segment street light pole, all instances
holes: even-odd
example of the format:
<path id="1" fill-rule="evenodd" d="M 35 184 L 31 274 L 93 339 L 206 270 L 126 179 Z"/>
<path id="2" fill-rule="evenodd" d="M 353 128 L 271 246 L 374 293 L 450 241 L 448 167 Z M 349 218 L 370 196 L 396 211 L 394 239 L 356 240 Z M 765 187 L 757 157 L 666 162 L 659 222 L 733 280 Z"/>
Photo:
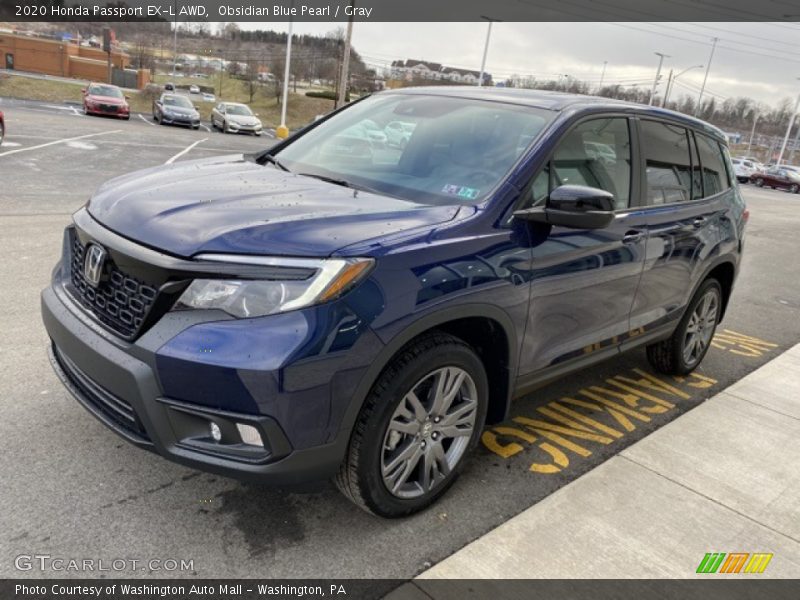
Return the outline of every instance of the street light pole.
<path id="1" fill-rule="evenodd" d="M 669 73 L 667 82 L 662 103 L 662 108 L 666 108 L 667 103 L 669 94 L 673 79 L 673 73 L 674 69 L 671 68 Z"/>
<path id="2" fill-rule="evenodd" d="M 653 105 L 655 97 L 656 90 L 660 76 L 662 66 L 664 58 L 669 58 L 670 56 L 664 54 L 659 52 L 653 53 L 660 57 L 657 72 L 654 81 L 650 97 L 649 105 Z"/>
<path id="3" fill-rule="evenodd" d="M 176 73 L 177 51 L 177 35 L 178 29 L 177 12 L 177 0 L 175 0 L 174 5 L 175 12 L 174 33 L 173 63 L 172 77 L 174 78 Z"/>
<path id="4" fill-rule="evenodd" d="M 700 111 L 701 103 L 710 69 L 718 39 L 716 37 L 711 40 L 713 41 L 708 63 L 702 85 L 699 94 L 697 104 L 695 108 L 694 116 L 697 117 Z"/>
<path id="5" fill-rule="evenodd" d="M 354 11 L 351 10 L 351 14 L 348 23 L 342 61 L 342 65 L 339 83 L 339 87 L 336 106 L 338 107 L 344 105 L 346 97 L 346 92 L 349 82 L 349 62 L 350 58 L 353 23 L 353 17 Z M 354 7 L 354 0 L 351 0 L 351 7 Z"/>
<path id="6" fill-rule="evenodd" d="M 793 126 L 795 121 L 796 115 L 800 106 L 800 95 L 798 95 L 798 98 L 793 110 L 781 148 L 776 164 L 779 166 L 781 164 L 784 153 L 787 146 L 789 137 Z"/>
<path id="7" fill-rule="evenodd" d="M 480 73 L 478 83 L 478 87 L 482 87 L 485 72 L 485 68 L 490 40 L 493 22 L 498 21 L 498 19 L 493 19 L 489 17 L 485 16 L 480 17 L 488 22 L 488 26 L 484 49 L 483 54 L 481 65 Z"/>
<path id="8" fill-rule="evenodd" d="M 280 139 L 285 139 L 288 135 L 289 131 L 286 125 L 286 119 L 288 96 L 288 92 L 290 77 L 291 54 L 293 21 L 290 16 L 288 30 L 286 56 L 281 111 L 281 122 L 278 128 L 276 128 L 276 136 Z"/>

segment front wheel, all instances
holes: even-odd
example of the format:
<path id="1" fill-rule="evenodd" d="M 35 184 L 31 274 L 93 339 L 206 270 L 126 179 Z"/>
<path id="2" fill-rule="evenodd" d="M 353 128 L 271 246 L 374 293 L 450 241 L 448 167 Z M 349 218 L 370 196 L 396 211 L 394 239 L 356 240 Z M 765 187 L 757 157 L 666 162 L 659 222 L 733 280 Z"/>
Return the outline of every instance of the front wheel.
<path id="1" fill-rule="evenodd" d="M 660 372 L 673 375 L 686 375 L 695 369 L 702 361 L 710 346 L 721 314 L 722 302 L 721 288 L 716 279 L 708 279 L 701 285 L 689 305 L 687 310 L 675 331 L 669 339 L 647 346 L 647 357 L 652 366 Z"/>
<path id="2" fill-rule="evenodd" d="M 762 187 L 764 186 L 764 182 L 763 178 L 757 178 L 755 181 L 755 185 L 758 187 Z"/>
<path id="3" fill-rule="evenodd" d="M 350 499 L 366 511 L 385 517 L 399 517 L 412 514 L 432 504 L 454 483 L 469 453 L 477 443 L 485 420 L 488 402 L 488 381 L 483 364 L 472 348 L 459 339 L 444 333 L 433 333 L 420 338 L 402 349 L 378 379 L 363 406 L 354 428 L 346 457 L 336 478 L 337 487 Z"/>
<path id="4" fill-rule="evenodd" d="M 799 184 L 792 184 L 789 188 L 789 192 L 795 194 L 797 194 L 800 190 L 800 186 L 797 185 Z"/>

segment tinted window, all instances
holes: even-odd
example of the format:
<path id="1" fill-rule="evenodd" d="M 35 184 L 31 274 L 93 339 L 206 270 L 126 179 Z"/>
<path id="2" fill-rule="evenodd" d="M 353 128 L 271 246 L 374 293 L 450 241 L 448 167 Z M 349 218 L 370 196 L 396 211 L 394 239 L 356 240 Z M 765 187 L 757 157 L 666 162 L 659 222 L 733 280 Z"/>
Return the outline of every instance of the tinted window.
<path id="1" fill-rule="evenodd" d="M 730 188 L 730 184 L 720 144 L 714 140 L 702 134 L 695 134 L 702 168 L 704 189 L 704 196 L 708 197 Z"/>
<path id="2" fill-rule="evenodd" d="M 550 185 L 551 190 L 561 185 L 582 185 L 603 189 L 613 194 L 617 210 L 629 206 L 631 169 L 630 148 L 630 138 L 627 118 L 607 118 L 588 121 L 577 126 L 560 142 L 552 161 L 552 181 Z M 535 180 L 533 193 L 541 193 L 541 183 L 537 186 Z"/>
<path id="3" fill-rule="evenodd" d="M 693 164 L 689 135 L 685 128 L 670 124 L 651 121 L 642 121 L 641 126 L 644 160 L 645 160 L 648 204 L 654 205 L 688 201 L 699 194 L 693 192 L 692 169 Z"/>

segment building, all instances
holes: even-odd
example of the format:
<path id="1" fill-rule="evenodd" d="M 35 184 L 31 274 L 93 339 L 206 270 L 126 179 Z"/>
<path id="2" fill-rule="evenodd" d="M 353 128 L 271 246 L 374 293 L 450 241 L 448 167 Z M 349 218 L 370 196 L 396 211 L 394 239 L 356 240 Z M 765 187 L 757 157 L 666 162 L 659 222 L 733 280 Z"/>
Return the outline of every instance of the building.
<path id="1" fill-rule="evenodd" d="M 0 32 L 0 66 L 7 69 L 94 81 L 108 82 L 108 54 L 100 48 L 80 45 L 71 41 L 48 39 Z M 118 50 L 111 50 L 111 60 L 115 73 L 114 81 L 125 80 L 124 87 L 135 87 L 141 90 L 150 80 L 150 70 L 142 69 L 136 71 L 128 68 L 130 64 L 130 55 Z"/>
<path id="2" fill-rule="evenodd" d="M 391 79 L 410 81 L 416 79 L 436 81 L 446 81 L 459 84 L 476 85 L 480 77 L 479 71 L 448 67 L 438 63 L 412 59 L 393 61 L 391 65 Z M 484 73 L 484 85 L 492 85 L 492 78 L 490 73 Z"/>

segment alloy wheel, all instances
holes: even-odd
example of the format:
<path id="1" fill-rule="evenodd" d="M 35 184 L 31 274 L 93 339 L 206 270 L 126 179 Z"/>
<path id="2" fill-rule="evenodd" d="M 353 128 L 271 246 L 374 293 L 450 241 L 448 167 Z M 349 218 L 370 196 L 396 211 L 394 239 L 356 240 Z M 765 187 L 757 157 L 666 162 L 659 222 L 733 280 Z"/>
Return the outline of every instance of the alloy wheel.
<path id="1" fill-rule="evenodd" d="M 686 364 L 690 366 L 696 365 L 702 358 L 710 342 L 715 329 L 719 305 L 719 297 L 715 290 L 708 290 L 697 304 L 686 326 L 683 348 L 683 357 Z"/>
<path id="2" fill-rule="evenodd" d="M 424 376 L 405 395 L 392 415 L 384 435 L 381 458 L 381 473 L 384 484 L 391 494 L 400 498 L 415 498 L 425 495 L 445 481 L 464 455 L 468 447 L 474 430 L 478 408 L 478 394 L 476 384 L 466 371 L 457 367 L 443 367 Z"/>

